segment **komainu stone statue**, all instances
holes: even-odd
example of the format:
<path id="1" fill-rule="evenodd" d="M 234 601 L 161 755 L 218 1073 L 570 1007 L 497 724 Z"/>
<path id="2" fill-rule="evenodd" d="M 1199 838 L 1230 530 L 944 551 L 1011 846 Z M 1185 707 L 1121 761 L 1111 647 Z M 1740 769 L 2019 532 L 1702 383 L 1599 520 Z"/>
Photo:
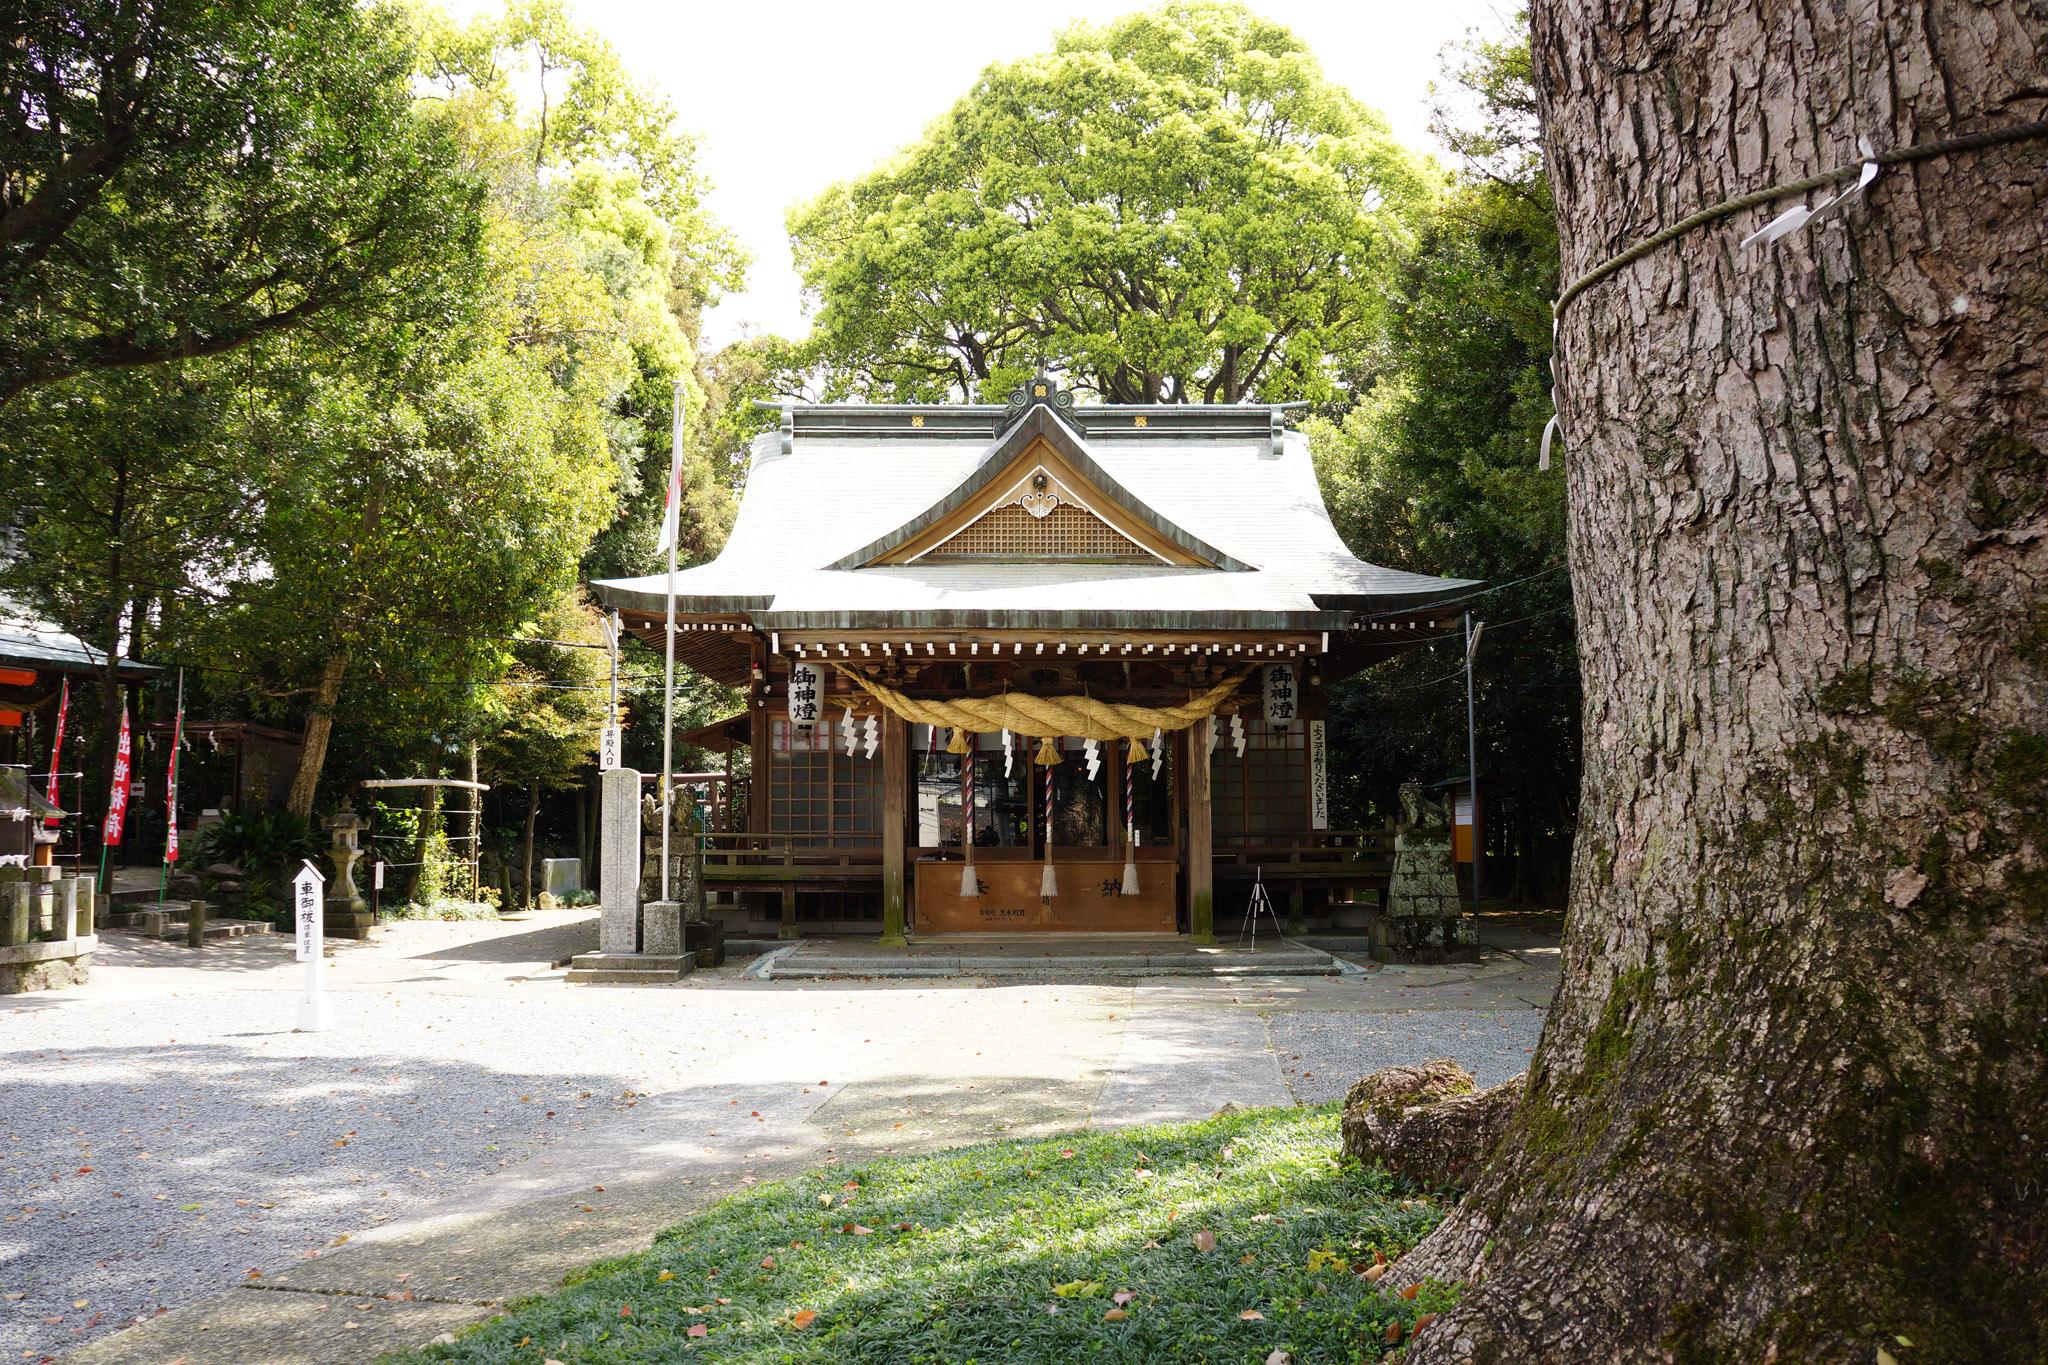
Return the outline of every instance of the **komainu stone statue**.
<path id="1" fill-rule="evenodd" d="M 1453 857 L 1451 813 L 1445 803 L 1429 799 L 1418 782 L 1403 783 L 1398 792 L 1401 813 L 1395 836 L 1395 853 L 1385 910 L 1371 923 L 1372 955 L 1381 961 L 1436 962 L 1477 959 L 1478 948 L 1477 925 L 1460 896 Z"/>

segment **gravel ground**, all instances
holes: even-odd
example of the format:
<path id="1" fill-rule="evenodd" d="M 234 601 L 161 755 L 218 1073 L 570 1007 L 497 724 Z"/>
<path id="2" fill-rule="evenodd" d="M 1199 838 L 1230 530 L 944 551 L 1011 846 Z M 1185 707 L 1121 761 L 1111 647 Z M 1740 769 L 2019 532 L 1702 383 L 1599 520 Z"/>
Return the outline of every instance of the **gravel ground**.
<path id="1" fill-rule="evenodd" d="M 1450 1056 L 1471 1072 L 1481 1087 L 1495 1085 L 1525 1070 L 1544 1019 L 1544 1011 L 1532 1009 L 1495 1011 L 1428 1009 L 1369 1013 L 1289 1012 L 1269 1016 L 1270 1035 L 1287 1081 L 1301 1103 L 1315 1103 L 1342 1098 L 1354 1082 L 1375 1069 Z"/>
<path id="2" fill-rule="evenodd" d="M 314 1036 L 289 1031 L 296 995 L 278 990 L 220 988 L 138 1000 L 86 1000 L 0 1011 L 0 1363 L 39 1359 L 225 1287 L 255 1269 L 318 1253 L 338 1231 L 389 1222 L 619 1115 L 634 1102 L 625 1094 L 677 1088 L 733 1072 L 732 1059 L 765 1052 L 771 1034 L 799 1034 L 822 1066 L 848 1050 L 798 1001 L 780 1019 L 766 1016 L 767 1001 L 698 999 L 684 1033 L 673 994 L 638 992 L 573 993 L 540 983 L 516 992 L 448 994 L 411 989 L 331 992 L 335 1028 Z"/>
<path id="3" fill-rule="evenodd" d="M 60 1349 L 327 1243 L 333 1228 L 375 1224 L 403 1215 L 416 1202 L 493 1172 L 606 1115 L 620 1095 L 618 1077 L 589 1069 L 482 1065 L 469 1047 L 457 1064 L 406 1047 L 363 1048 L 358 1015 L 379 1013 L 370 999 L 337 997 L 338 1030 L 325 1035 L 223 1035 L 219 1023 L 274 1012 L 287 1001 L 272 992 L 162 1001 L 152 1007 L 152 1043 L 121 1041 L 129 1021 L 92 1011 L 98 1039 L 79 1037 L 80 1011 L 11 1017 L 0 1133 L 0 1359 Z M 409 1001 L 396 1013 L 431 1040 L 434 1008 Z M 499 1027 L 518 1033 L 520 1023 L 504 1002 L 469 1000 L 463 1007 L 497 1012 Z M 15 1052 L 17 1035 L 68 1034 L 60 1045 Z M 513 1062 L 520 1047 L 502 1047 L 492 1062 Z"/>
<path id="4" fill-rule="evenodd" d="M 572 989 L 537 973 L 582 931 L 566 921 L 487 926 L 400 925 L 376 948 L 349 948 L 329 966 L 334 1029 L 315 1036 L 291 1032 L 298 978 L 286 944 L 254 943 L 191 957 L 181 945 L 111 943 L 87 988 L 0 1005 L 0 1362 L 36 1361 L 336 1245 L 336 1235 L 407 1218 L 439 1196 L 471 1201 L 508 1187 L 489 1178 L 531 1161 L 580 1164 L 646 1128 L 649 1110 L 627 1119 L 635 1094 L 663 1094 L 651 1160 L 672 1160 L 729 1127 L 729 1087 L 751 1087 L 763 1111 L 780 1086 L 808 1113 L 828 1079 L 848 1112 L 827 1126 L 852 1128 L 863 1094 L 920 1087 L 955 1117 L 994 1104 L 1009 1118 L 1006 1086 L 1044 1092 L 1051 1110 L 1069 1104 L 1076 1127 L 1088 1120 L 1092 1069 L 1124 1056 L 1102 1094 L 1116 1096 L 1140 1082 L 1168 1091 L 1217 1069 L 1219 1049 L 1250 1075 L 1267 1066 L 1259 1028 L 1239 1038 L 1238 983 L 988 989 L 765 986 L 708 973 L 673 991 Z M 1365 1070 L 1450 1053 L 1490 1084 L 1523 1069 L 1542 1017 L 1539 1010 L 1388 1009 L 1357 982 L 1292 981 L 1270 987 L 1283 1002 L 1266 1020 L 1288 1084 L 1304 1102 L 1338 1097 Z M 873 1120 L 884 1141 L 900 1126 L 893 1110 Z M 1287 995 L 1324 1008 L 1289 1010 Z"/>

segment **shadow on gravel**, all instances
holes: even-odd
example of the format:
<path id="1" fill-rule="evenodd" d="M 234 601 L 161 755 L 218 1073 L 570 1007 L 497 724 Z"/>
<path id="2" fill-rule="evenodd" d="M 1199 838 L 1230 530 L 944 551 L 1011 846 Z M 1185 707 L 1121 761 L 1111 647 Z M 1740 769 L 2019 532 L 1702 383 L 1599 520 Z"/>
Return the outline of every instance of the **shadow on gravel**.
<path id="1" fill-rule="evenodd" d="M 598 943 L 598 920 L 593 914 L 579 919 L 549 924 L 518 933 L 480 939 L 411 955 L 410 960 L 516 964 L 555 961 L 577 953 L 595 951 Z"/>
<path id="2" fill-rule="evenodd" d="M 10 1297 L 0 1318 L 0 1359 L 58 1353 L 142 1318 L 245 1281 L 250 1270 L 318 1251 L 339 1231 L 406 1217 L 416 1204 L 497 1172 L 612 1110 L 623 1082 L 615 1076 L 508 1074 L 445 1059 L 382 1056 L 282 1055 L 234 1046 L 173 1044 L 10 1051 L 0 1102 L 0 1286 Z M 335 1045 L 307 1039 L 308 1049 Z"/>

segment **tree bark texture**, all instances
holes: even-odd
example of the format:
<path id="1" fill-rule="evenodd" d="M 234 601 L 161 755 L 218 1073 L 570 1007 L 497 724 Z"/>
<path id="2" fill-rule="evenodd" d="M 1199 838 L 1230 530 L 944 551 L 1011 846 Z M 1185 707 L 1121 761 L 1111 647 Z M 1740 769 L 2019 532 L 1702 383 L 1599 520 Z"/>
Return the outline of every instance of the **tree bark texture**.
<path id="1" fill-rule="evenodd" d="M 288 810 L 302 818 L 311 818 L 316 793 L 332 731 L 335 711 L 348 661 L 346 654 L 337 652 L 325 661 L 308 715 L 304 741 L 287 802 Z"/>
<path id="2" fill-rule="evenodd" d="M 1889 168 L 1850 211 L 1761 249 L 1736 243 L 1797 199 L 1752 209 L 1663 246 L 1571 303 L 1561 320 L 1559 386 L 1584 705 L 1584 787 L 1560 987 L 1509 1131 L 1463 1204 L 1399 1270 L 1468 1284 L 1462 1302 L 1415 1345 L 1414 1362 L 1632 1359 L 1977 1361 L 2048 1359 L 2048 591 L 2048 142 L 2032 141 Z M 2036 1 L 1824 5 L 1537 0 L 1533 49 L 1567 281 L 1698 207 L 1856 159 L 1858 135 L 1891 149 L 2042 118 L 2048 102 L 2048 7 Z"/>

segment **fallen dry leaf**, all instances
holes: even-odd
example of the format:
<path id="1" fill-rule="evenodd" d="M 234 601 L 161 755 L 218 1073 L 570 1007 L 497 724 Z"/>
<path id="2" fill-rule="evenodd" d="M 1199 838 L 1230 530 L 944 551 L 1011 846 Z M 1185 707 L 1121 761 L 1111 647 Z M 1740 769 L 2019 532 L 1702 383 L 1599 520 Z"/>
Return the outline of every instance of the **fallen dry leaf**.
<path id="1" fill-rule="evenodd" d="M 1398 1344 L 1402 1336 L 1402 1328 L 1400 1323 L 1398 1321 L 1389 1323 L 1384 1334 L 1384 1340 L 1390 1344 Z"/>
<path id="2" fill-rule="evenodd" d="M 1419 1292 L 1420 1281 L 1410 1284 L 1400 1291 L 1400 1297 L 1410 1301 L 1414 1300 Z"/>
<path id="3" fill-rule="evenodd" d="M 701 1322 L 690 1326 L 686 1332 L 686 1336 L 692 1338 L 702 1338 L 708 1336 L 708 1327 Z"/>
<path id="4" fill-rule="evenodd" d="M 1213 1251 L 1216 1245 L 1216 1237 L 1212 1230 L 1202 1229 L 1195 1233 L 1192 1240 L 1197 1250 L 1203 1252 Z"/>
<path id="5" fill-rule="evenodd" d="M 1265 1365 L 1292 1365 L 1292 1356 L 1284 1350 L 1275 1348 L 1266 1359 Z"/>
<path id="6" fill-rule="evenodd" d="M 1383 1262 L 1368 1268 L 1361 1272 L 1361 1277 L 1369 1282 L 1378 1281 L 1386 1272 L 1388 1268 Z"/>
<path id="7" fill-rule="evenodd" d="M 619 1317 L 624 1318 L 630 1318 L 632 1315 L 632 1309 L 630 1304 L 621 1304 L 619 1311 Z"/>
<path id="8" fill-rule="evenodd" d="M 1436 1320 L 1437 1315 L 1433 1313 L 1425 1313 L 1418 1317 L 1412 1327 L 1411 1336 L 1419 1335 L 1422 1331 Z"/>
<path id="9" fill-rule="evenodd" d="M 773 1270 L 776 1266 L 776 1260 L 774 1256 L 770 1255 L 763 1258 L 760 1263 L 761 1268 L 769 1270 Z"/>
<path id="10" fill-rule="evenodd" d="M 1122 1321 L 1128 1318 L 1128 1313 L 1123 1308 L 1111 1308 L 1104 1313 L 1103 1321 Z"/>
<path id="11" fill-rule="evenodd" d="M 1124 1290 L 1119 1290 L 1112 1296 L 1114 1304 L 1118 1306 L 1126 1305 L 1137 1297 L 1134 1291 Z"/>
<path id="12" fill-rule="evenodd" d="M 667 1282 L 675 1278 L 675 1273 L 671 1270 L 663 1270 L 658 1273 L 657 1278 L 657 1282 Z"/>
<path id="13" fill-rule="evenodd" d="M 815 1321 L 817 1314 L 815 1310 L 804 1309 L 798 1312 L 790 1319 L 792 1326 L 799 1330 L 806 1329 Z"/>
<path id="14" fill-rule="evenodd" d="M 1240 1320 L 1249 1321 L 1256 1321 L 1264 1319 L 1264 1314 L 1260 1311 L 1256 1309 L 1249 1309 L 1242 1312 L 1238 1315 Z"/>

